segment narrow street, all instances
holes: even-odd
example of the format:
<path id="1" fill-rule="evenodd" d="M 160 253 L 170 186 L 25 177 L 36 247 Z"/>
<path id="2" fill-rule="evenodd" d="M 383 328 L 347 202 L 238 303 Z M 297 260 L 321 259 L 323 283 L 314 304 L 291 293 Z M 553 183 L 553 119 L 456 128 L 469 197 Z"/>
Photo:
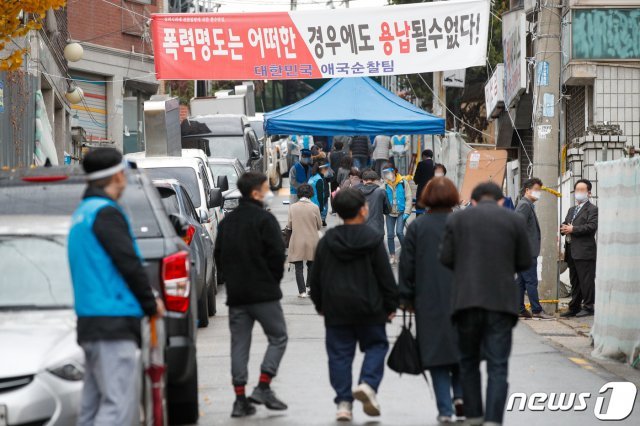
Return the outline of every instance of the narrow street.
<path id="1" fill-rule="evenodd" d="M 322 425 L 335 424 L 334 417 L 333 393 L 328 380 L 327 361 L 324 345 L 324 330 L 322 318 L 316 315 L 310 299 L 298 299 L 293 270 L 286 272 L 282 285 L 284 296 L 282 301 L 289 332 L 289 345 L 278 376 L 274 381 L 273 387 L 290 408 L 285 412 L 271 412 L 260 406 L 255 416 L 237 420 L 229 418 L 234 397 L 230 382 L 230 336 L 228 328 L 224 287 L 218 297 L 218 312 L 207 329 L 200 329 L 198 337 L 198 359 L 201 415 L 199 424 L 204 425 Z M 563 412 L 546 410 L 542 411 L 507 412 L 505 420 L 506 425 L 588 425 L 600 423 L 593 414 L 598 391 L 607 382 L 625 380 L 610 373 L 598 366 L 584 361 L 576 354 L 554 345 L 520 321 L 516 328 L 512 356 L 510 362 L 510 393 L 521 392 L 531 395 L 536 392 L 555 393 L 590 393 L 587 410 Z M 379 398 L 382 408 L 382 415 L 379 419 L 367 417 L 358 405 L 354 406 L 354 424 L 407 425 L 436 425 L 437 410 L 432 390 L 420 376 L 399 376 L 387 368 L 380 391 Z M 250 366 L 249 391 L 256 385 L 261 359 L 266 347 L 266 340 L 258 324 L 254 329 Z M 288 206 L 281 204 L 287 197 L 287 191 L 283 189 L 273 202 L 272 211 L 284 227 Z M 400 330 L 401 319 L 397 318 L 386 330 L 392 343 Z M 616 424 L 640 425 L 640 410 L 635 409 L 629 418 Z M 329 226 L 336 224 L 337 218 L 331 215 L 328 219 Z M 359 366 L 362 358 L 358 356 L 354 365 Z M 354 381 L 357 380 L 357 369 L 354 369 Z"/>

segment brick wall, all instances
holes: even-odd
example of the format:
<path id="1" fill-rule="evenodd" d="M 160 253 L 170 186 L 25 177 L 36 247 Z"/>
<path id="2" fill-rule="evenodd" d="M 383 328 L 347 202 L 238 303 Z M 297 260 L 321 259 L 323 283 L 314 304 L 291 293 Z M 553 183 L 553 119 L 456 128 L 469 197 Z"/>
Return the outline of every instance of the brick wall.
<path id="1" fill-rule="evenodd" d="M 146 21 L 150 19 L 151 13 L 162 12 L 163 0 L 138 1 L 128 0 L 109 0 L 112 4 L 99 0 L 79 0 L 72 2 L 68 2 L 68 24 L 70 36 L 73 40 L 83 41 L 107 47 L 130 51 L 133 45 L 136 53 L 152 53 L 150 43 L 143 43 L 141 37 L 147 25 Z"/>

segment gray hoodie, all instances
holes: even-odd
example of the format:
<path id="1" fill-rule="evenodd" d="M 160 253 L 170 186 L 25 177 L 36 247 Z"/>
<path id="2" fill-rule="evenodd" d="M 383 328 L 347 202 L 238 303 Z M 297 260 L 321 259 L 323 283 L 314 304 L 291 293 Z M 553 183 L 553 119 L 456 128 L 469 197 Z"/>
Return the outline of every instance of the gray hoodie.
<path id="1" fill-rule="evenodd" d="M 366 224 L 375 229 L 375 230 L 384 234 L 384 215 L 391 213 L 391 207 L 386 194 L 385 190 L 375 183 L 370 183 L 359 186 L 358 189 L 365 195 L 369 208 L 369 216 Z"/>

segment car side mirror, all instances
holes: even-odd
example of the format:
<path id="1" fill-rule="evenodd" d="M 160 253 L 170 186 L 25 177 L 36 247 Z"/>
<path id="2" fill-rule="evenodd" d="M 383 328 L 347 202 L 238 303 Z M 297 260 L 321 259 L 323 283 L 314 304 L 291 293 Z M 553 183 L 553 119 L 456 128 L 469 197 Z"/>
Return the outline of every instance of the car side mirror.
<path id="1" fill-rule="evenodd" d="M 256 160 L 260 159 L 260 152 L 258 150 L 254 150 L 251 152 L 250 159 L 252 160 Z"/>
<path id="2" fill-rule="evenodd" d="M 222 192 L 220 188 L 214 188 L 210 190 L 209 195 L 209 207 L 212 208 L 216 208 L 221 206 L 223 201 L 223 199 Z"/>
<path id="3" fill-rule="evenodd" d="M 225 192 L 229 190 L 228 177 L 225 175 L 219 175 L 217 178 L 216 187 L 222 191 L 223 192 Z"/>
<path id="4" fill-rule="evenodd" d="M 188 226 L 189 226 L 185 218 L 180 215 L 174 214 L 169 214 L 169 219 L 178 236 L 182 238 L 187 234 Z"/>
<path id="5" fill-rule="evenodd" d="M 203 210 L 200 210 L 199 213 L 199 219 L 201 224 L 209 223 L 210 217 L 207 211 Z"/>

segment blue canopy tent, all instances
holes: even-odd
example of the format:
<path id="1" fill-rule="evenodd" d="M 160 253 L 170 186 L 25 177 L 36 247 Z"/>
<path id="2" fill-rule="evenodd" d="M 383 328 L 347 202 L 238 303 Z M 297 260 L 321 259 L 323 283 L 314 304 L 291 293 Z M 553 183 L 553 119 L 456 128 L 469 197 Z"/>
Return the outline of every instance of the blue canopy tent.
<path id="1" fill-rule="evenodd" d="M 328 82 L 311 95 L 294 104 L 265 114 L 265 132 L 270 135 L 289 134 L 326 136 L 345 135 L 382 135 L 405 134 L 445 134 L 445 120 L 428 113 L 388 91 L 370 78 L 337 78 Z"/>

